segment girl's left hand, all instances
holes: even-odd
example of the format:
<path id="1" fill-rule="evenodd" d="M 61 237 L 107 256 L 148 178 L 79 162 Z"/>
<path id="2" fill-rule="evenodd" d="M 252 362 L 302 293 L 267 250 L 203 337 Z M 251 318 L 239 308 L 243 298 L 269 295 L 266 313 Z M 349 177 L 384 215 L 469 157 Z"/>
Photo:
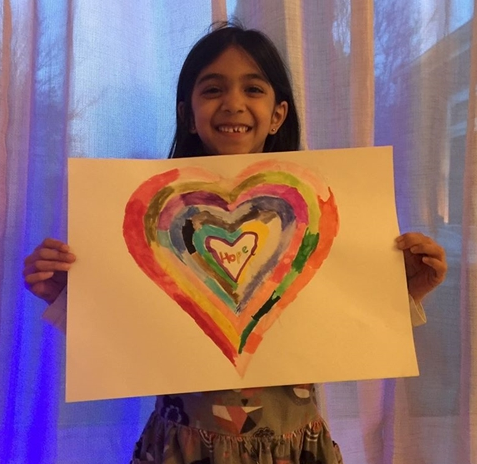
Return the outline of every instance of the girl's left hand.
<path id="1" fill-rule="evenodd" d="M 406 272 L 409 294 L 413 297 L 416 302 L 420 302 L 427 294 L 444 281 L 446 275 L 447 269 L 445 250 L 431 238 L 417 232 L 411 232 L 402 235 L 396 239 L 397 248 L 402 250 L 404 254 Z"/>

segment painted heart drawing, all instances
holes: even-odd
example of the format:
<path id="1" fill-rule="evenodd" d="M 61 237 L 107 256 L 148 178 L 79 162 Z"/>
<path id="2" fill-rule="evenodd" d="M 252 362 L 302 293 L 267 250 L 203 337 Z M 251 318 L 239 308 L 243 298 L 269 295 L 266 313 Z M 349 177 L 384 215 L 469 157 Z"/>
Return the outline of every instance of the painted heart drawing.
<path id="1" fill-rule="evenodd" d="M 138 187 L 126 204 L 123 232 L 128 249 L 138 266 L 172 299 L 189 314 L 203 331 L 221 350 L 242 376 L 265 333 L 282 312 L 313 277 L 328 255 L 338 231 L 338 211 L 332 191 L 324 182 L 302 167 L 274 159 L 262 161 L 248 167 L 232 179 L 203 169 L 191 167 L 173 169 L 150 178 Z"/>

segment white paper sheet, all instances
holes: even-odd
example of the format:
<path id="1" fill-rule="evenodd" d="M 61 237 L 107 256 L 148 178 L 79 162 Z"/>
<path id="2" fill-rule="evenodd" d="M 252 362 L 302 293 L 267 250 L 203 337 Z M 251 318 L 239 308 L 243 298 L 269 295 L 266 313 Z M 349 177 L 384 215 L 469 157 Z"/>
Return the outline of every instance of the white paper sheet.
<path id="1" fill-rule="evenodd" d="M 412 334 L 402 254 L 394 247 L 394 238 L 399 235 L 395 206 L 391 147 L 162 160 L 69 159 L 69 243 L 78 260 L 69 273 L 68 294 L 66 401 L 73 401 L 250 387 L 409 376 L 418 374 Z"/>

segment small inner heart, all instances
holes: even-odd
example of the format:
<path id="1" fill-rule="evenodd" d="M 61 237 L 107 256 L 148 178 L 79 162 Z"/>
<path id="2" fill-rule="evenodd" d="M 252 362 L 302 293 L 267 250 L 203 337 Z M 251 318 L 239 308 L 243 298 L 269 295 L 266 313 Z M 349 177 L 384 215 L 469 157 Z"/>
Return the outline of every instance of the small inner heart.
<path id="1" fill-rule="evenodd" d="M 207 249 L 214 258 L 217 263 L 227 274 L 234 282 L 238 282 L 238 280 L 250 260 L 254 255 L 257 246 L 258 236 L 252 232 L 242 233 L 233 243 L 221 237 L 207 237 L 205 245 Z"/>

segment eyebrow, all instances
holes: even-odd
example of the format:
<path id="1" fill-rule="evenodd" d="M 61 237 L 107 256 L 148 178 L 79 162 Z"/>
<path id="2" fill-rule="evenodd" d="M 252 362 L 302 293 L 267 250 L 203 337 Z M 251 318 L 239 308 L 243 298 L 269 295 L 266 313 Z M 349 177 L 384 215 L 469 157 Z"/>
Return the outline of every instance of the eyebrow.
<path id="1" fill-rule="evenodd" d="M 222 74 L 216 73 L 210 73 L 203 76 L 199 79 L 197 80 L 196 85 L 199 85 L 206 81 L 216 79 L 221 80 L 225 80 L 226 78 L 227 77 Z M 257 79 L 269 84 L 269 82 L 263 75 L 256 73 L 250 73 L 242 76 L 241 77 L 242 80 L 248 80 Z"/>

